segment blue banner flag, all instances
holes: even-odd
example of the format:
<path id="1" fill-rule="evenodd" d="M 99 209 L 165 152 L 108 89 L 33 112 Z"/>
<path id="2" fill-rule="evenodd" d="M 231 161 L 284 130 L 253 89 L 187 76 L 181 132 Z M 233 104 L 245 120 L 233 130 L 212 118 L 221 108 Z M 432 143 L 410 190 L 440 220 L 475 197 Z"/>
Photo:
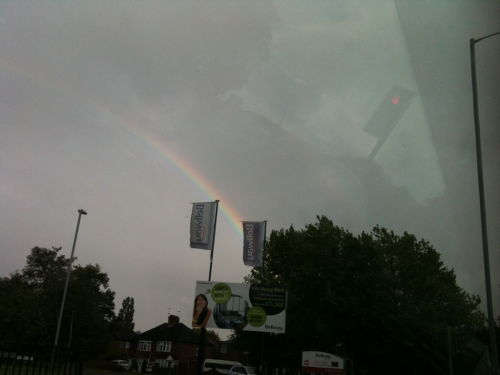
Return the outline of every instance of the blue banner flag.
<path id="1" fill-rule="evenodd" d="M 244 238 L 243 249 L 243 261 L 246 266 L 261 267 L 263 262 L 263 252 L 265 237 L 265 222 L 243 222 L 243 234 Z"/>

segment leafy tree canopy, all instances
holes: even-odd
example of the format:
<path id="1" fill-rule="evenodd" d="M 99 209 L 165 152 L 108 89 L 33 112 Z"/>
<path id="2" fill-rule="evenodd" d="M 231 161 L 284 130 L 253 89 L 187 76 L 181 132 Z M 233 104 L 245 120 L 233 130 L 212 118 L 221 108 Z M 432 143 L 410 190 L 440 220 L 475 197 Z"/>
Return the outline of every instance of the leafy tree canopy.
<path id="1" fill-rule="evenodd" d="M 0 340 L 47 344 L 53 344 L 60 310 L 67 270 L 71 260 L 59 254 L 61 248 L 46 248 L 34 247 L 27 259 L 24 269 L 0 280 Z M 106 347 L 109 339 L 107 332 L 109 323 L 114 317 L 114 292 L 108 288 L 109 279 L 98 264 L 85 266 L 77 265 L 72 270 L 64 308 L 59 339 L 59 345 L 80 348 L 92 355 L 96 355 Z"/>
<path id="2" fill-rule="evenodd" d="M 206 329 L 205 336 L 207 339 L 213 342 L 217 342 L 221 341 L 221 339 L 218 334 L 218 333 L 214 331 L 216 330 Z M 200 334 L 201 330 L 201 328 L 195 327 L 191 329 L 195 332 L 195 333 Z"/>
<path id="3" fill-rule="evenodd" d="M 136 325 L 133 321 L 135 311 L 134 306 L 134 298 L 126 297 L 122 302 L 122 307 L 119 311 L 117 318 L 118 323 L 121 327 L 130 328 L 132 331 Z"/>
<path id="4" fill-rule="evenodd" d="M 286 286 L 288 292 L 286 333 L 273 339 L 270 348 L 278 352 L 282 367 L 299 370 L 302 351 L 322 351 L 344 356 L 353 360 L 357 369 L 374 374 L 411 373 L 408 363 L 417 363 L 415 373 L 433 373 L 433 363 L 424 359 L 431 344 L 447 326 L 473 331 L 480 329 L 486 319 L 480 309 L 480 298 L 469 294 L 457 285 L 455 273 L 445 267 L 438 252 L 427 242 L 405 232 L 401 237 L 377 225 L 370 234 L 364 232 L 357 236 L 342 228 L 336 226 L 324 216 L 299 231 L 291 228 L 272 232 L 266 246 L 265 279 L 261 276 L 261 268 L 253 269 L 244 282 Z M 251 332 L 235 332 L 232 337 L 236 343 L 243 343 L 257 355 L 262 337 Z"/>

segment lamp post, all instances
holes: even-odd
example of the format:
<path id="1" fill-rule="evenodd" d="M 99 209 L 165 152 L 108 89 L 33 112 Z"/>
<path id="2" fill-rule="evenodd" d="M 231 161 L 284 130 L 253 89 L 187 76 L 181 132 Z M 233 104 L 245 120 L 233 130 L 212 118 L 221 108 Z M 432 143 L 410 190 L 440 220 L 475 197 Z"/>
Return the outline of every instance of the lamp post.
<path id="1" fill-rule="evenodd" d="M 498 360 L 495 333 L 495 322 L 493 314 L 489 257 L 486 218 L 482 162 L 481 144 L 480 135 L 479 116 L 476 71 L 475 52 L 475 44 L 484 39 L 500 34 L 499 32 L 477 39 L 470 39 L 471 64 L 473 96 L 474 116 L 476 143 L 477 162 L 479 189 L 482 235 L 483 251 L 485 270 L 486 291 L 489 329 L 490 348 L 490 352 L 494 374 L 500 374 Z"/>
<path id="2" fill-rule="evenodd" d="M 82 209 L 79 209 L 78 212 L 79 213 L 77 225 L 73 244 L 70 261 L 67 272 L 66 278 L 61 307 L 59 315 L 58 322 L 55 339 L 52 352 L 50 368 L 52 372 L 54 363 L 55 353 L 56 348 L 58 344 L 58 341 L 63 312 L 69 281 L 70 274 L 72 269 L 73 258 L 80 222 L 82 215 L 87 215 L 87 212 Z"/>

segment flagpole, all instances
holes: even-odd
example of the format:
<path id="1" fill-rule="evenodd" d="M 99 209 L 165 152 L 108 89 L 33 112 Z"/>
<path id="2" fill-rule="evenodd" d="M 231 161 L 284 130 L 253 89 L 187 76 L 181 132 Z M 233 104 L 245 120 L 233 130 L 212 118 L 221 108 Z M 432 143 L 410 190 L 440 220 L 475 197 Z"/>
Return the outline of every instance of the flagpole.
<path id="1" fill-rule="evenodd" d="M 210 258 L 210 265 L 209 276 L 208 281 L 211 281 L 211 277 L 213 261 L 213 256 L 215 239 L 216 229 L 217 220 L 218 210 L 218 205 L 220 201 L 221 200 L 215 200 L 216 204 L 215 220 L 214 225 L 214 231 L 213 236 L 211 253 Z"/>
<path id="2" fill-rule="evenodd" d="M 200 339 L 199 343 L 198 354 L 197 375 L 201 375 L 203 370 L 205 342 L 205 338 L 206 328 L 201 326 L 200 331 Z M 212 243 L 212 247 L 210 257 L 210 261 L 209 276 L 208 281 L 211 281 L 211 277 L 213 261 L 213 256 L 215 239 L 218 210 L 218 205 L 221 200 L 215 200 L 216 204 L 215 218 L 214 225 L 214 229 Z"/>
<path id="3" fill-rule="evenodd" d="M 263 282 L 265 282 L 265 260 L 266 240 L 267 224 L 267 220 L 264 220 L 264 241 L 263 246 L 262 263 L 261 274 Z M 264 358 L 264 348 L 265 332 L 262 332 L 261 353 L 261 360 L 260 369 L 262 373 L 262 371 Z M 267 372 L 267 362 L 266 364 L 266 374 Z"/>
<path id="4" fill-rule="evenodd" d="M 264 236 L 263 249 L 262 260 L 262 264 L 261 275 L 263 280 L 265 280 L 265 267 L 266 241 L 267 222 L 267 220 L 264 220 Z"/>

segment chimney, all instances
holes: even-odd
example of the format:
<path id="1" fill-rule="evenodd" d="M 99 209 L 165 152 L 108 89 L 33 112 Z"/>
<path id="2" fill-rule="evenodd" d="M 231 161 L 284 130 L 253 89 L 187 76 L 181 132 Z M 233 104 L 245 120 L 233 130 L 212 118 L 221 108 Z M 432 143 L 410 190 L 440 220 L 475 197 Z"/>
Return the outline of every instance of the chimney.
<path id="1" fill-rule="evenodd" d="M 179 317 L 174 315 L 169 315 L 168 320 L 168 326 L 171 326 L 176 323 L 179 323 Z"/>

